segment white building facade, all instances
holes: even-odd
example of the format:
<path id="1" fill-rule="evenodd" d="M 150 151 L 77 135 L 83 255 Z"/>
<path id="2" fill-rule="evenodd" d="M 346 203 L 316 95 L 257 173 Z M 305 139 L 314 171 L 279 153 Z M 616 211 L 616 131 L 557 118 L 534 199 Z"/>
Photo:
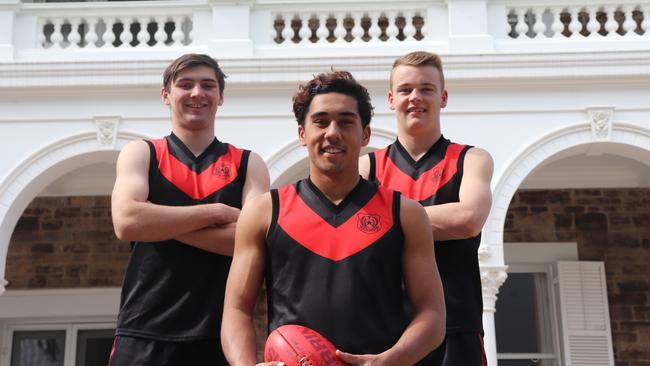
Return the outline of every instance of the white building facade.
<path id="1" fill-rule="evenodd" d="M 13 330 L 36 329 L 37 319 L 57 319 L 70 324 L 85 318 L 88 324 L 112 324 L 117 312 L 119 289 L 4 290 L 6 261 L 11 235 L 26 206 L 36 197 L 44 195 L 110 195 L 117 153 L 130 140 L 168 135 L 170 114 L 159 98 L 162 71 L 171 60 L 186 52 L 207 53 L 218 59 L 227 75 L 224 106 L 218 111 L 216 133 L 221 140 L 258 152 L 268 165 L 274 187 L 307 175 L 307 152 L 299 145 L 290 99 L 298 84 L 330 68 L 349 71 L 370 90 L 375 110 L 370 148 L 381 148 L 394 140 L 397 126 L 386 102 L 390 66 L 395 57 L 419 49 L 441 54 L 450 101 L 441 118 L 445 137 L 487 149 L 494 157 L 493 206 L 483 232 L 479 258 L 483 283 L 485 342 L 490 365 L 525 365 L 512 360 L 539 360 L 549 365 L 614 365 L 603 263 L 578 262 L 577 253 L 539 246 L 541 252 L 509 250 L 503 239 L 507 210 L 514 195 L 521 188 L 649 187 L 650 179 L 650 0 L 545 1 L 531 0 L 434 0 L 430 1 L 304 0 L 224 0 L 27 3 L 16 0 L 0 1 L 0 193 L 0 365 L 11 365 Z M 551 284 L 552 353 L 536 352 L 522 356 L 497 352 L 494 318 L 499 290 L 510 272 L 548 265 Z"/>

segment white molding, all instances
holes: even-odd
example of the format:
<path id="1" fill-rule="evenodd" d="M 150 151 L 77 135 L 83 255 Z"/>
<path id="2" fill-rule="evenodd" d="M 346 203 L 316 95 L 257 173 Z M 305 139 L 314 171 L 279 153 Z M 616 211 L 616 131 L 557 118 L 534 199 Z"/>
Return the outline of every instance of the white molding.
<path id="1" fill-rule="evenodd" d="M 503 250 L 503 229 L 507 212 L 511 199 L 527 175 L 544 161 L 558 152 L 580 145 L 594 142 L 592 135 L 590 123 L 584 122 L 564 127 L 550 133 L 528 145 L 521 151 L 513 155 L 513 159 L 506 165 L 503 173 L 494 185 L 493 194 L 493 203 L 491 211 L 483 231 L 482 245 L 499 250 Z M 640 126 L 621 122 L 613 122 L 611 137 L 608 141 L 636 147 L 650 152 L 650 130 Z"/>
<path id="2" fill-rule="evenodd" d="M 104 153 L 109 149 L 102 149 L 97 143 L 97 134 L 93 131 L 65 137 L 35 151 L 26 158 L 16 164 L 14 169 L 0 182 L 0 278 L 5 277 L 6 262 L 10 238 L 16 223 L 31 199 L 37 195 L 40 190 L 57 178 L 67 173 L 63 167 L 55 172 L 51 168 L 88 153 Z M 120 131 L 117 135 L 120 146 L 132 140 L 149 137 L 136 132 Z M 78 163 L 75 167 L 67 167 L 68 170 L 79 167 Z M 83 157 L 84 161 L 89 161 L 88 157 Z M 1 293 L 5 286 L 0 286 Z M 46 179 L 40 178 L 47 174 Z"/>
<path id="3" fill-rule="evenodd" d="M 11 319 L 11 322 L 23 322 L 28 319 L 51 318 L 57 318 L 62 319 L 67 318 L 77 320 L 88 317 L 106 317 L 106 319 L 114 319 L 119 310 L 120 288 L 90 288 L 86 289 L 11 290 L 7 290 L 0 298 L 0 319 Z"/>

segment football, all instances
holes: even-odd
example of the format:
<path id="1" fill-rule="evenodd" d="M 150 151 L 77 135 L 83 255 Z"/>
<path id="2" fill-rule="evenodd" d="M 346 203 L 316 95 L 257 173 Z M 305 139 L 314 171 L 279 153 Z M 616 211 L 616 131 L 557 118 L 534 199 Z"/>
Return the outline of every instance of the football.
<path id="1" fill-rule="evenodd" d="M 264 354 L 264 362 L 277 361 L 282 361 L 287 366 L 345 366 L 346 364 L 339 360 L 335 354 L 336 349 L 334 345 L 320 334 L 312 329 L 298 325 L 284 325 L 270 332 L 265 345 Z"/>

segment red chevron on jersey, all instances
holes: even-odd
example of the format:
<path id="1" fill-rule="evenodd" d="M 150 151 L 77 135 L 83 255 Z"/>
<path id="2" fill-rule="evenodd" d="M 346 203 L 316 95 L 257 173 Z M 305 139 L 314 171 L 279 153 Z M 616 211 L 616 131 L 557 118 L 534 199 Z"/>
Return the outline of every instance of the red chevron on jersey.
<path id="1" fill-rule="evenodd" d="M 338 227 L 334 227 L 315 212 L 301 199 L 293 185 L 289 185 L 279 189 L 280 205 L 278 220 L 279 226 L 294 240 L 309 250 L 333 261 L 339 261 L 351 256 L 373 244 L 390 230 L 393 226 L 392 208 L 393 204 L 393 192 L 380 186 L 377 192 L 364 207 L 360 208 L 358 212 Z"/>
<path id="2" fill-rule="evenodd" d="M 231 145 L 228 145 L 228 153 L 223 155 L 206 169 L 201 172 L 196 172 L 184 163 L 180 161 L 169 152 L 168 143 L 166 139 L 151 140 L 155 148 L 160 172 L 166 179 L 183 192 L 194 199 L 201 200 L 211 195 L 230 183 L 237 178 L 237 173 L 242 154 L 242 150 L 238 149 Z"/>
<path id="3" fill-rule="evenodd" d="M 457 163 L 465 145 L 451 144 L 447 148 L 447 152 L 444 159 L 427 171 L 422 173 L 415 179 L 403 171 L 392 161 L 388 155 L 388 149 L 384 149 L 375 151 L 376 163 L 376 175 L 381 184 L 392 189 L 400 192 L 407 197 L 417 201 L 422 201 L 435 195 L 439 188 L 443 186 L 453 178 L 457 171 Z"/>

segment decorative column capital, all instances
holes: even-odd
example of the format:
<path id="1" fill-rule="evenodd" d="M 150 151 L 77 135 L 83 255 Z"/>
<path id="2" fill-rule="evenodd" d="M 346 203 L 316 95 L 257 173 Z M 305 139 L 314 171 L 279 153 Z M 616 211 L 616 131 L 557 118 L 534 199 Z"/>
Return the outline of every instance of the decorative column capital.
<path id="1" fill-rule="evenodd" d="M 480 268 L 480 273 L 482 286 L 483 302 L 483 308 L 485 312 L 496 312 L 495 305 L 499 289 L 506 279 L 507 277 L 507 266 L 486 266 Z"/>
<path id="2" fill-rule="evenodd" d="M 5 292 L 5 288 L 8 283 L 4 278 L 0 278 L 0 295 L 1 295 Z"/>

